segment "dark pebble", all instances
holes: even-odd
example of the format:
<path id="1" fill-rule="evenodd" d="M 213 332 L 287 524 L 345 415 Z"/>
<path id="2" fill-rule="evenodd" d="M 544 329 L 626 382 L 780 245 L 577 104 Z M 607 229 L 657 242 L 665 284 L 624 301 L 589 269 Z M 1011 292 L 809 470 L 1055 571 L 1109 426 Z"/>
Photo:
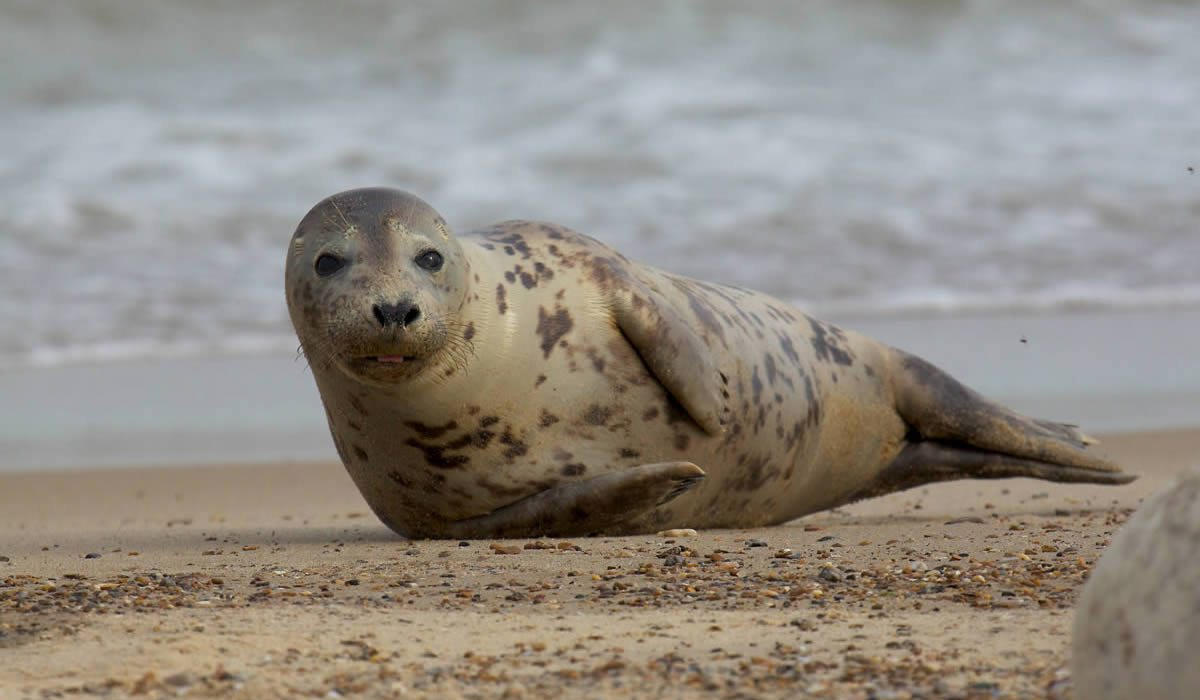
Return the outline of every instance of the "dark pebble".
<path id="1" fill-rule="evenodd" d="M 7 556 L 0 555 L 0 563 L 5 563 L 10 562 L 10 558 Z"/>
<path id="2" fill-rule="evenodd" d="M 350 586 L 356 586 L 360 584 L 360 581 L 357 579 L 350 579 L 346 581 L 345 580 L 345 585 Z"/>
<path id="3" fill-rule="evenodd" d="M 836 570 L 830 567 L 822 568 L 817 577 L 828 582 L 841 582 L 843 579 L 843 575 Z"/>
<path id="4" fill-rule="evenodd" d="M 468 547 L 470 546 L 470 542 L 468 541 L 460 541 L 458 544 L 459 547 Z"/>
<path id="5" fill-rule="evenodd" d="M 101 558 L 101 554 L 93 552 L 85 554 L 84 559 L 96 559 Z"/>
<path id="6" fill-rule="evenodd" d="M 747 541 L 746 545 L 751 548 L 758 547 L 764 547 L 768 546 L 767 542 L 760 540 L 752 539 Z"/>
<path id="7" fill-rule="evenodd" d="M 817 541 L 818 542 L 822 542 L 831 541 L 835 539 L 835 536 L 831 535 L 821 536 Z"/>

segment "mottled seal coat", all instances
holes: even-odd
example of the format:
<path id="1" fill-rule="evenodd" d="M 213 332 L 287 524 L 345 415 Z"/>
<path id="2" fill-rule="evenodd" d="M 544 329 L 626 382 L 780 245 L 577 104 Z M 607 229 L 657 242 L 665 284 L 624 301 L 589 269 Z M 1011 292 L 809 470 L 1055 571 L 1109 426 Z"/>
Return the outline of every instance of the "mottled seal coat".
<path id="1" fill-rule="evenodd" d="M 1077 606 L 1073 635 L 1072 674 L 1076 697 L 1097 700 L 1151 699 L 1158 700 L 1192 700 L 1200 695 L 1200 575 L 1200 469 L 1193 469 L 1165 490 L 1147 501 L 1117 534 L 1089 578 Z"/>
<path id="2" fill-rule="evenodd" d="M 375 513 L 394 530 L 409 537 L 511 536 L 646 532 L 669 527 L 747 527 L 777 523 L 870 496 L 944 479 L 1027 476 L 1063 481 L 1123 483 L 1132 478 L 1086 450 L 1086 440 L 1071 426 L 1029 419 L 987 401 L 923 360 L 812 318 L 763 293 L 684 278 L 631 261 L 597 240 L 553 224 L 515 220 L 455 236 L 434 208 L 405 191 L 374 188 L 341 192 L 319 203 L 299 222 L 286 261 L 286 289 L 291 318 L 319 389 L 339 456 Z"/>

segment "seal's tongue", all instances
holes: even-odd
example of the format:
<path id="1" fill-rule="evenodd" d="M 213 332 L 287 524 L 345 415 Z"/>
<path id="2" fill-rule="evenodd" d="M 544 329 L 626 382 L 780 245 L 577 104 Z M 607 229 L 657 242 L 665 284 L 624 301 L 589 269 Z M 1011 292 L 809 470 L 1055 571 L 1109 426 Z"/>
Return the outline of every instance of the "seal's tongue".
<path id="1" fill-rule="evenodd" d="M 402 356 L 378 356 L 378 361 L 384 363 L 397 363 L 395 364 L 403 363 L 406 359 Z"/>

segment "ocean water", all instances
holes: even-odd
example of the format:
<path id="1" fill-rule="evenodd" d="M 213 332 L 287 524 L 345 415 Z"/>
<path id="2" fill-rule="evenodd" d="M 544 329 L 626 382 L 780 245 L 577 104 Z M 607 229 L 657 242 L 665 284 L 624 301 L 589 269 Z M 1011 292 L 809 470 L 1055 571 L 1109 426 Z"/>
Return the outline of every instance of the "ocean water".
<path id="1" fill-rule="evenodd" d="M 381 183 L 416 191 L 460 229 L 508 218 L 548 218 L 600 237 L 634 257 L 681 273 L 763 289 L 826 316 L 1200 307 L 1200 3 L 1107 0 L 1043 2 L 952 0 L 573 3 L 505 0 L 357 2 L 98 0 L 0 0 L 0 371 L 137 357 L 218 356 L 295 348 L 281 291 L 285 244 L 304 211 L 326 194 Z"/>

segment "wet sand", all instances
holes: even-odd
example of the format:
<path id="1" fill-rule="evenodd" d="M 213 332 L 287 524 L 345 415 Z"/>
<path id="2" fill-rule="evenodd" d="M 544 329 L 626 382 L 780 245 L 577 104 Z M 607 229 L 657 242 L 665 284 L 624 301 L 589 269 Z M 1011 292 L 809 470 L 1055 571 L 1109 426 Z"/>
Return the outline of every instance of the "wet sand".
<path id="1" fill-rule="evenodd" d="M 1181 469 L 1200 462 L 1200 429 L 1106 435 L 1101 448 L 1144 478 L 1125 488 L 1061 485 L 1025 480 L 941 484 L 862 503 L 771 529 L 703 531 L 694 536 L 453 542 L 401 540 L 377 522 L 339 465 L 326 463 L 0 474 L 0 698 L 47 697 L 466 697 L 748 697 L 925 698 L 1071 697 L 1067 650 L 1073 602 L 1093 563 L 1132 508 Z"/>

